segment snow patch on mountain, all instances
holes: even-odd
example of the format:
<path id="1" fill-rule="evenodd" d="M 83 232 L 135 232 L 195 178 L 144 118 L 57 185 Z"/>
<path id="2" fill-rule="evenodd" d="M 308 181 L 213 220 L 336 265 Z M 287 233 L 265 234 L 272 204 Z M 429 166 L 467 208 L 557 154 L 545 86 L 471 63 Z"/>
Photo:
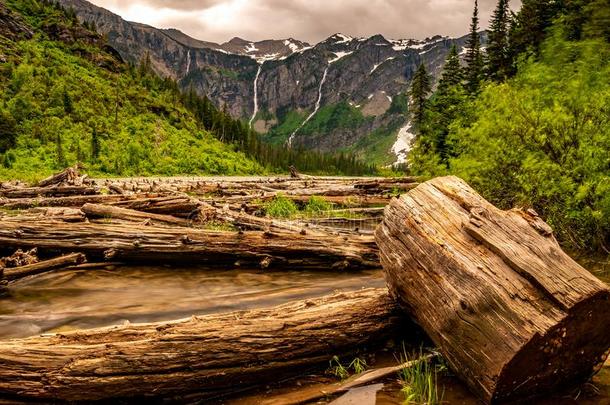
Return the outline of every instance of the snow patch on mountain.
<path id="1" fill-rule="evenodd" d="M 338 52 L 334 52 L 336 56 L 336 57 L 330 60 L 329 59 L 329 64 L 330 64 L 334 63 L 343 58 L 352 54 L 354 52 L 352 51 L 348 52 L 340 51 Z"/>
<path id="2" fill-rule="evenodd" d="M 394 165 L 406 163 L 408 160 L 408 153 L 412 150 L 414 141 L 416 136 L 412 131 L 412 125 L 410 121 L 406 121 L 408 122 L 400 129 L 398 133 L 397 138 L 391 150 L 395 155 L 397 159 Z"/>

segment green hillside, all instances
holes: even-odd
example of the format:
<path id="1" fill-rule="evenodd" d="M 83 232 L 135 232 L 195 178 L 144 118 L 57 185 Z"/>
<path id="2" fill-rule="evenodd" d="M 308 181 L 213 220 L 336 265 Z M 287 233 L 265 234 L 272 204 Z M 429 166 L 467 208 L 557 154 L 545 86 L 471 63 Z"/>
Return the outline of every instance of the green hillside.
<path id="1" fill-rule="evenodd" d="M 7 0 L 0 9 L 0 13 L 24 29 L 21 33 L 13 27 L 0 33 L 0 156 L 0 178 L 38 178 L 78 161 L 84 163 L 90 173 L 107 175 L 243 174 L 263 173 L 261 165 L 237 151 L 235 146 L 222 143 L 201 127 L 192 113 L 186 109 L 173 82 L 159 79 L 144 67 L 134 68 L 121 62 L 94 31 L 81 26 L 69 13 L 50 4 L 33 0 Z M 35 35 L 29 38 L 28 29 Z"/>
<path id="2" fill-rule="evenodd" d="M 489 63 L 485 80 L 480 83 L 480 90 L 470 93 L 460 80 L 450 80 L 455 73 L 446 71 L 445 81 L 452 84 L 436 91 L 425 104 L 426 115 L 418 127 L 420 136 L 412 156 L 413 170 L 430 177 L 448 173 L 461 176 L 495 204 L 505 208 L 517 206 L 533 208 L 554 227 L 557 235 L 564 244 L 577 249 L 589 249 L 607 253 L 610 247 L 610 6 L 607 0 L 581 0 L 568 2 L 564 5 L 536 0 L 525 0 L 508 37 L 507 55 L 513 54 L 513 62 L 504 67 Z M 496 77 L 503 70 L 506 77 Z"/>

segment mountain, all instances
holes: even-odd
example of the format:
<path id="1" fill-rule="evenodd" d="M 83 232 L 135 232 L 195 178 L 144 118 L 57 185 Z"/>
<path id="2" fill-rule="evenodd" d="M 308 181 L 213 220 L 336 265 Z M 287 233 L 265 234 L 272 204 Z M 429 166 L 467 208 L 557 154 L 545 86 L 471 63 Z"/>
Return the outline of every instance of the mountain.
<path id="1" fill-rule="evenodd" d="M 73 8 L 80 20 L 94 23 L 98 31 L 107 35 L 109 43 L 129 62 L 138 63 L 148 56 L 156 72 L 177 80 L 183 89 L 194 88 L 200 95 L 206 95 L 216 106 L 249 123 L 271 143 L 289 145 L 293 147 L 326 151 L 349 151 L 380 164 L 388 164 L 395 161 L 411 136 L 408 130 L 406 92 L 416 69 L 422 62 L 434 77 L 438 78 L 449 50 L 454 43 L 462 53 L 467 37 L 455 38 L 436 36 L 422 40 L 389 40 L 380 35 L 364 38 L 354 38 L 338 33 L 313 46 L 293 39 L 254 42 L 238 38 L 222 44 L 197 40 L 175 29 L 160 29 L 127 21 L 109 11 L 82 0 L 59 0 L 62 5 Z"/>
<path id="2" fill-rule="evenodd" d="M 128 66 L 101 36 L 81 24 L 66 11 L 50 3 L 33 0 L 0 0 L 0 179 L 36 179 L 78 162 L 83 163 L 91 174 L 117 175 L 242 174 L 264 173 L 264 167 L 244 153 L 237 152 L 235 146 L 220 141 L 202 126 L 193 112 L 189 110 L 174 83 L 163 80 L 143 67 L 136 69 Z"/>

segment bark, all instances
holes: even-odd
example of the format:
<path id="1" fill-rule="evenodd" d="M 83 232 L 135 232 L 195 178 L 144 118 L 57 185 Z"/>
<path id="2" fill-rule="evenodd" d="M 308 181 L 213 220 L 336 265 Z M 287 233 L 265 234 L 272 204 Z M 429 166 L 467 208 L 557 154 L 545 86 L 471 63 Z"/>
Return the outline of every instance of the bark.
<path id="1" fill-rule="evenodd" d="M 79 178 L 78 164 L 77 166 L 67 168 L 61 172 L 53 175 L 41 181 L 36 185 L 39 187 L 46 187 L 54 185 L 65 184 L 74 184 Z"/>
<path id="2" fill-rule="evenodd" d="M 72 265 L 77 265 L 85 262 L 85 256 L 79 253 L 75 253 L 56 258 L 18 267 L 4 269 L 4 277 L 9 281 L 14 281 L 28 276 L 35 275 L 65 267 Z"/>
<path id="3" fill-rule="evenodd" d="M 349 353 L 366 345 L 380 343 L 405 323 L 385 289 L 369 289 L 291 303 L 274 308 L 201 316 L 175 322 L 132 325 L 4 341 L 0 341 L 0 396 L 19 399 L 85 401 L 117 399 L 168 398 L 192 393 L 199 398 L 249 386 L 262 385 L 277 380 L 278 375 L 286 376 L 299 372 L 304 366 L 321 365 L 326 366 L 333 355 Z"/>
<path id="4" fill-rule="evenodd" d="M 0 191 L 0 195 L 6 198 L 12 199 L 21 198 L 48 197 L 64 197 L 77 195 L 78 196 L 97 194 L 97 189 L 89 186 L 57 186 L 55 187 L 31 187 L 6 190 Z"/>
<path id="5" fill-rule="evenodd" d="M 496 402 L 543 394 L 568 384 L 578 383 L 590 376 L 595 365 L 602 361 L 610 343 L 610 290 L 602 283 L 563 252 L 553 236 L 552 231 L 533 211 L 502 211 L 487 202 L 459 178 L 445 177 L 426 182 L 399 199 L 394 199 L 386 209 L 384 221 L 377 230 L 376 237 L 391 293 L 426 331 L 441 351 L 454 371 L 486 402 Z"/>
<path id="6" fill-rule="evenodd" d="M 165 224 L 179 226 L 190 226 L 192 222 L 185 219 L 167 215 L 149 213 L 123 208 L 99 204 L 85 204 L 81 209 L 87 217 L 94 218 L 114 218 L 132 221 L 142 222 L 147 220 L 155 224 Z"/>
<path id="7" fill-rule="evenodd" d="M 7 247 L 37 247 L 41 250 L 57 250 L 69 252 L 81 252 L 116 260 L 170 262 L 182 261 L 214 265 L 240 264 L 259 265 L 263 267 L 280 267 L 326 269 L 357 269 L 378 267 L 377 250 L 373 239 L 369 237 L 347 237 L 279 231 L 253 232 L 222 232 L 180 227 L 170 228 L 128 223 L 105 224 L 101 223 L 82 223 L 76 224 L 50 221 L 18 222 L 0 220 L 0 245 Z"/>
<path id="8" fill-rule="evenodd" d="M 119 203 L 126 204 L 130 201 L 135 200 L 159 197 L 159 194 L 141 194 L 128 196 L 118 195 L 94 195 L 59 197 L 44 197 L 30 198 L 0 199 L 0 206 L 9 209 L 28 209 L 34 207 L 80 207 L 86 203 L 101 204 L 108 204 Z"/>

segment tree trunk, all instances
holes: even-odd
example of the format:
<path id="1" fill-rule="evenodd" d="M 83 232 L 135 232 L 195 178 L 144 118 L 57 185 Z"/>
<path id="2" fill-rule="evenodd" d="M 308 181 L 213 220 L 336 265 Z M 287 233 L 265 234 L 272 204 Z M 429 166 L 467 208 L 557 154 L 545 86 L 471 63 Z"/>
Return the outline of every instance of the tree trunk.
<path id="1" fill-rule="evenodd" d="M 9 281 L 14 281 L 29 276 L 43 273 L 45 272 L 72 265 L 77 265 L 85 262 L 85 256 L 80 253 L 75 253 L 56 258 L 18 267 L 4 269 L 4 277 Z"/>
<path id="2" fill-rule="evenodd" d="M 563 252 L 553 236 L 550 227 L 531 210 L 525 212 L 518 210 L 502 211 L 487 202 L 459 178 L 445 177 L 426 182 L 399 199 L 394 199 L 386 209 L 384 221 L 377 229 L 376 237 L 391 293 L 423 327 L 441 351 L 454 371 L 485 401 L 494 402 L 539 395 L 565 385 L 580 382 L 589 377 L 610 346 L 610 292 L 607 287 Z"/>
<path id="3" fill-rule="evenodd" d="M 345 237 L 323 234 L 312 234 L 282 231 L 250 232 L 233 232 L 211 231 L 183 227 L 177 228 L 147 226 L 142 224 L 120 223 L 107 224 L 101 223 L 68 223 L 48 221 L 17 222 L 0 220 L 0 247 L 37 247 L 41 250 L 57 250 L 69 252 L 81 252 L 116 260 L 171 262 L 184 261 L 214 265 L 223 265 L 236 263 L 266 267 L 312 268 L 317 269 L 351 269 L 374 268 L 379 266 L 375 241 L 370 237 Z"/>
<path id="4" fill-rule="evenodd" d="M 165 398 L 192 393 L 199 397 L 277 381 L 278 376 L 286 376 L 302 372 L 304 366 L 327 365 L 333 355 L 345 354 L 369 344 L 381 343 L 405 321 L 384 289 L 369 289 L 291 303 L 273 308 L 202 316 L 166 323 L 132 325 L 4 341 L 0 341 L 0 394 L 11 398 L 45 400 L 88 401 L 124 398 Z"/>

